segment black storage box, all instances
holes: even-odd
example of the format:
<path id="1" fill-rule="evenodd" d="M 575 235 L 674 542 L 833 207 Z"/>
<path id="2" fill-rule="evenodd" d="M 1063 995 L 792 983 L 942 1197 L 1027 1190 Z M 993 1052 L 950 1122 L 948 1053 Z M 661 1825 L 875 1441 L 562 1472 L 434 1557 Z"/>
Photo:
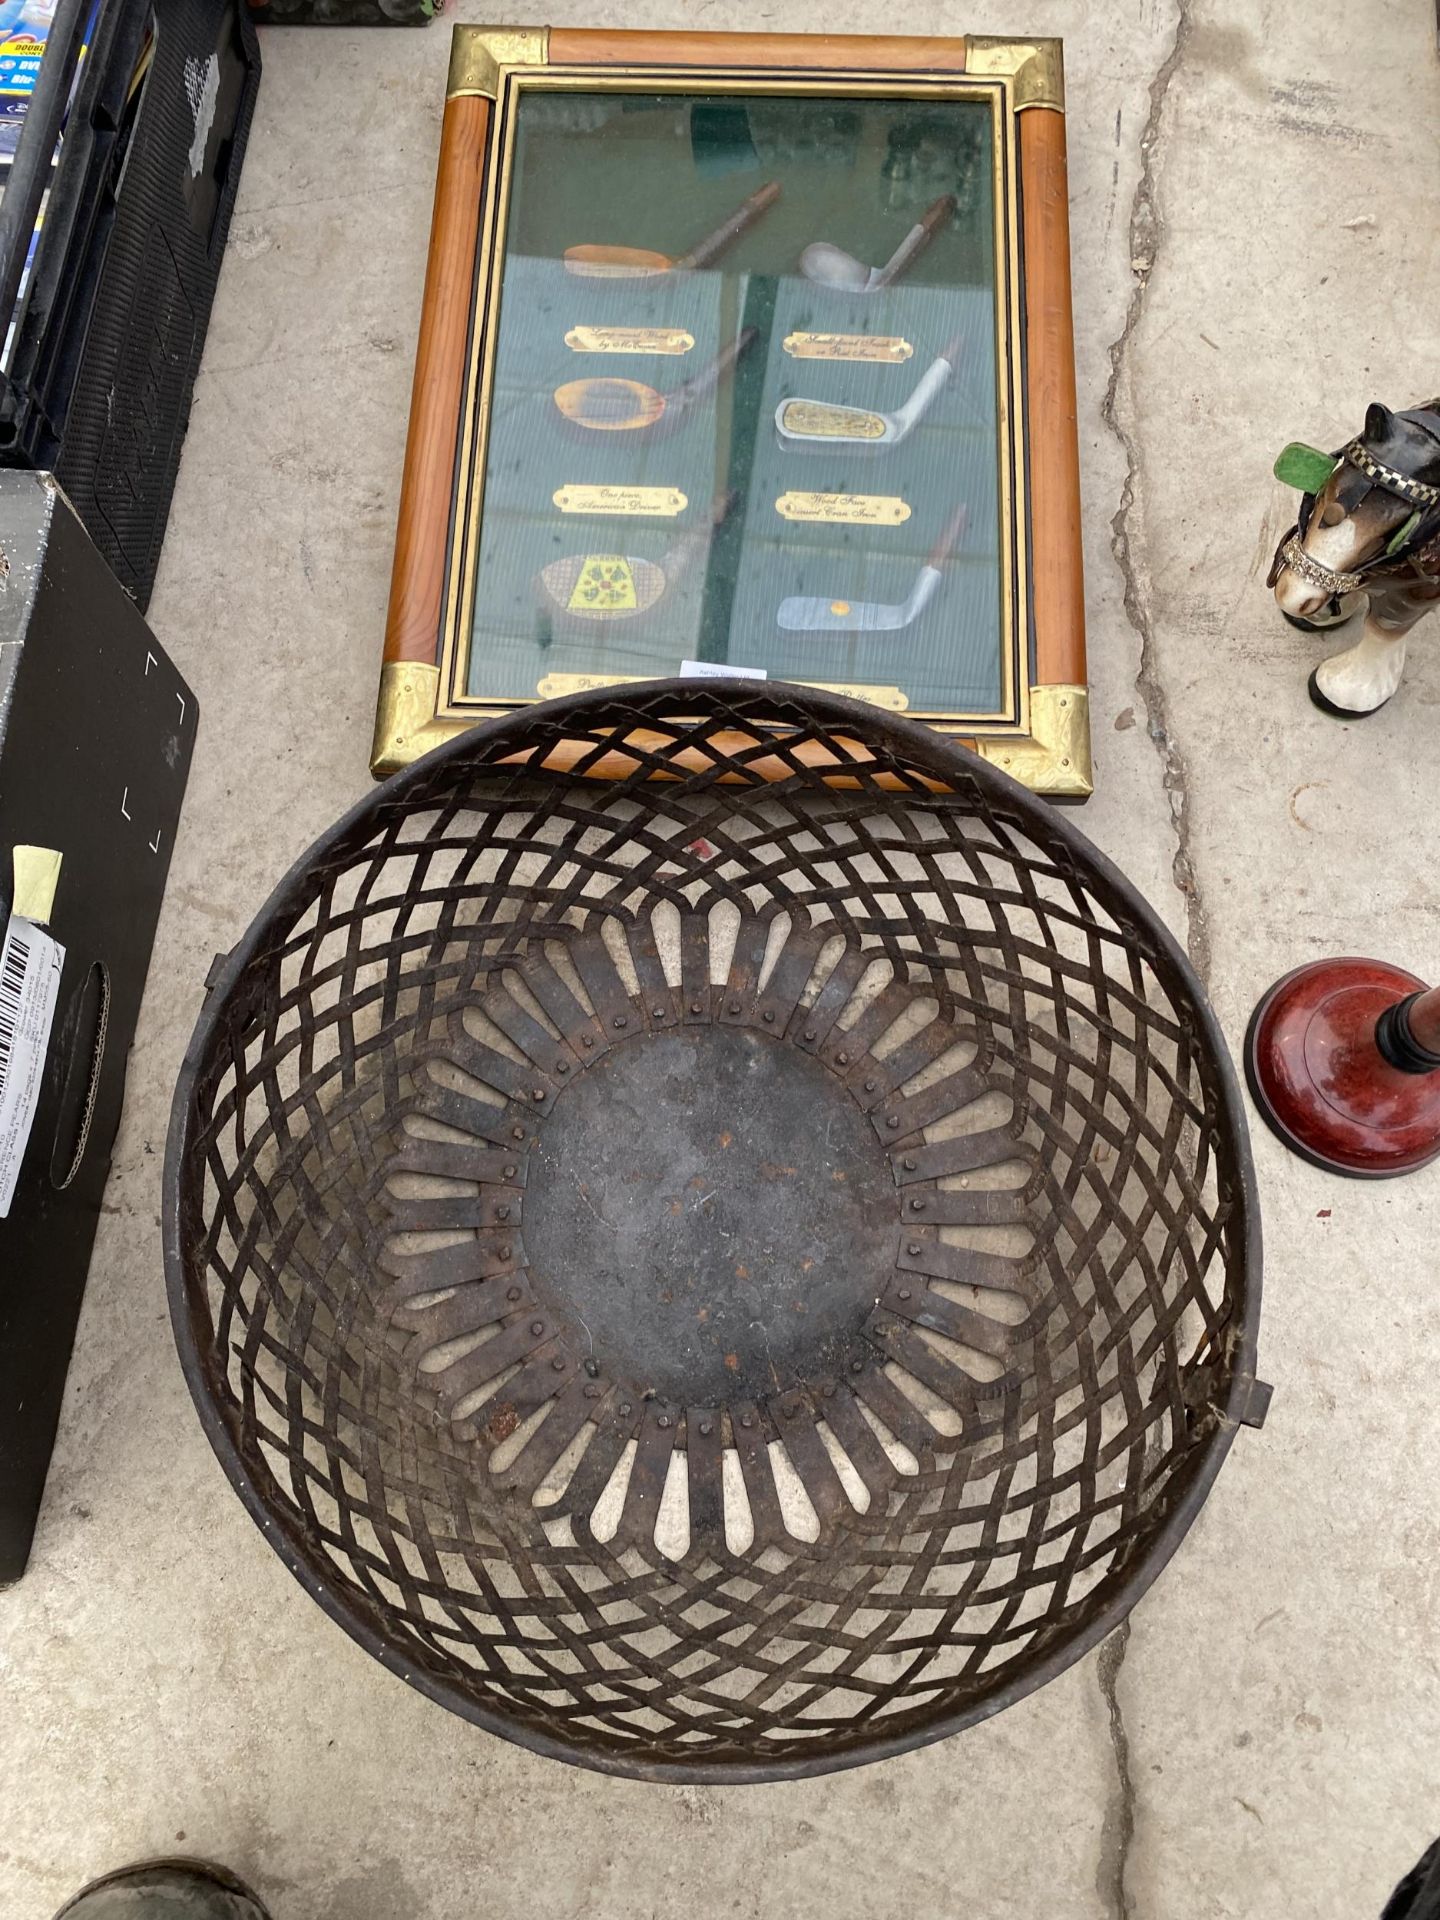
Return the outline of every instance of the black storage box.
<path id="1" fill-rule="evenodd" d="M 0 464 L 54 471 L 110 567 L 143 610 L 152 588 L 259 81 L 259 47 L 245 0 L 104 0 L 84 60 L 74 69 L 88 5 L 60 7 L 0 210 L 0 310 L 14 298 L 35 218 L 26 205 L 49 183 L 44 222 L 20 303 L 11 359 L 0 381 Z M 50 159 L 62 118 L 65 132 L 51 178 Z M 66 12 L 72 21 L 68 38 L 57 31 Z M 71 69 L 79 78 L 67 111 Z"/>
<path id="2" fill-rule="evenodd" d="M 127 1065 L 188 772 L 197 722 L 196 700 L 106 566 L 50 475 L 0 472 L 0 1587 L 20 1577 L 26 1563 L 40 1505 L 124 1089 Z"/>

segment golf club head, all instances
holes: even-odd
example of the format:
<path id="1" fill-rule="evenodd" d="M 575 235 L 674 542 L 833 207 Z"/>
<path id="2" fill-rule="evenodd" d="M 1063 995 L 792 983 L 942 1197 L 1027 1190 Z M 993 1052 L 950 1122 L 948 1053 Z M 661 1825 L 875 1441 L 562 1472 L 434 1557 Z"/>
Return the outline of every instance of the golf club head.
<path id="1" fill-rule="evenodd" d="M 830 600 L 809 596 L 790 596 L 782 602 L 777 612 L 777 624 L 783 629 L 796 632 L 856 634 L 900 630 L 912 624 L 934 595 L 940 579 L 939 569 L 927 564 L 919 573 L 910 594 L 904 602 L 895 604 Z"/>
<path id="2" fill-rule="evenodd" d="M 777 625 L 787 631 L 806 633 L 837 633 L 853 634 L 892 629 L 897 622 L 877 617 L 898 611 L 875 603 L 852 603 L 840 600 L 830 601 L 808 596 L 791 596 L 782 601 L 777 612 Z"/>
<path id="3" fill-rule="evenodd" d="M 596 243 L 579 244 L 565 249 L 563 260 L 566 272 L 583 277 L 612 278 L 650 278 L 675 272 L 688 272 L 709 264 L 753 224 L 781 195 L 779 183 L 769 182 L 746 199 L 721 225 L 681 256 L 674 258 L 650 250 Z"/>
<path id="4" fill-rule="evenodd" d="M 668 256 L 652 251 L 599 244 L 581 244 L 565 250 L 563 261 L 566 272 L 578 277 L 621 279 L 645 279 L 658 277 L 670 273 L 674 264 Z"/>
<path id="5" fill-rule="evenodd" d="M 953 362 L 942 354 L 926 370 L 904 404 L 892 414 L 833 405 L 798 398 L 780 401 L 775 416 L 777 434 L 783 447 L 827 450 L 843 445 L 854 451 L 881 452 L 898 444 L 907 437 L 952 375 Z"/>
<path id="6" fill-rule="evenodd" d="M 848 292 L 866 292 L 871 290 L 877 272 L 830 242 L 821 241 L 808 244 L 802 251 L 799 263 L 801 274 L 816 284 Z"/>
<path id="7" fill-rule="evenodd" d="M 659 565 L 642 557 L 608 554 L 578 554 L 556 559 L 541 569 L 534 580 L 538 597 L 560 615 L 583 621 L 619 622 L 640 616 L 656 604 L 667 588 L 667 576 Z"/>
<path id="8" fill-rule="evenodd" d="M 586 622 L 617 623 L 643 616 L 659 603 L 707 551 L 714 532 L 728 516 L 739 495 L 731 489 L 716 496 L 703 522 L 680 533 L 658 563 L 646 558 L 608 553 L 573 554 L 551 561 L 535 575 L 533 585 L 537 598 L 561 617 Z"/>
<path id="9" fill-rule="evenodd" d="M 678 424 L 692 405 L 710 393 L 758 337 L 758 329 L 751 325 L 720 351 L 705 369 L 678 388 L 664 394 L 645 383 L 617 376 L 590 376 L 564 384 L 553 393 L 555 407 L 571 425 L 588 431 L 645 432 L 663 425 L 666 431 Z"/>
<path id="10" fill-rule="evenodd" d="M 843 446 L 859 451 L 874 452 L 894 444 L 898 437 L 891 417 L 878 412 L 793 398 L 780 401 L 776 409 L 775 422 L 778 437 L 783 447 L 824 452 Z"/>
<path id="11" fill-rule="evenodd" d="M 570 424 L 587 430 L 608 432 L 643 431 L 661 420 L 666 404 L 664 396 L 647 384 L 630 379 L 608 376 L 592 376 L 568 382 L 554 391 L 553 400 L 557 409 Z"/>
<path id="12" fill-rule="evenodd" d="M 866 294 L 881 291 L 901 277 L 955 212 L 956 197 L 947 194 L 932 204 L 906 235 L 889 260 L 882 267 L 873 267 L 826 241 L 813 242 L 802 251 L 799 262 L 801 273 L 813 283 L 841 291 Z"/>

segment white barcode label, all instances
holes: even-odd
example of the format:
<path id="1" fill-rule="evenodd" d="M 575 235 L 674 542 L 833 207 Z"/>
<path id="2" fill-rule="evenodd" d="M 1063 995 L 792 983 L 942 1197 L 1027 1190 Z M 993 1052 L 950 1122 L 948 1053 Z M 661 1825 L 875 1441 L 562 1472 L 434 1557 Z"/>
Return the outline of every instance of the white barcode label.
<path id="1" fill-rule="evenodd" d="M 8 1216 L 39 1099 L 65 951 L 52 937 L 29 921 L 12 915 L 0 951 L 0 1220 Z"/>

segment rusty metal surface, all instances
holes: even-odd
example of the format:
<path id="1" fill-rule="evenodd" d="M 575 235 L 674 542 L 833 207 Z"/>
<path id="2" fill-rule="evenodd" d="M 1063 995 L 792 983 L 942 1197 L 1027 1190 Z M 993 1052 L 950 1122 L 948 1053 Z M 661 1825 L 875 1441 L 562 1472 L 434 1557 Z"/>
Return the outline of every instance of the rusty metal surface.
<path id="1" fill-rule="evenodd" d="M 960 748 L 827 695 L 685 682 L 689 726 L 664 725 L 674 687 L 592 694 L 477 729 L 369 798 L 292 870 L 217 979 L 178 1086 L 166 1175 L 167 1262 L 177 1338 L 201 1416 L 240 1493 L 309 1590 L 369 1649 L 444 1704 L 540 1751 L 647 1778 L 763 1779 L 854 1763 L 933 1739 L 997 1710 L 1073 1660 L 1131 1606 L 1188 1526 L 1240 1422 L 1257 1417 L 1258 1224 L 1242 1118 L 1224 1047 L 1185 962 L 1148 908 L 1070 826 Z M 591 738 L 597 757 L 628 741 L 633 777 L 602 783 L 543 766 L 560 741 Z M 845 738 L 857 768 L 840 787 L 806 762 L 805 738 Z M 746 770 L 760 751 L 792 765 L 778 785 Z"/>

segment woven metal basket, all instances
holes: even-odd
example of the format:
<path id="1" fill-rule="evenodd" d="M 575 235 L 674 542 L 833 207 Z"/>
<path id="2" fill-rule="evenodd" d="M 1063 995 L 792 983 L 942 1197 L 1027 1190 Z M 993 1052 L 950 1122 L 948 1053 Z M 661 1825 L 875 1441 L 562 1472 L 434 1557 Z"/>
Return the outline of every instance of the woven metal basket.
<path id="1" fill-rule="evenodd" d="M 1182 952 L 1132 888 L 1064 819 L 954 743 L 834 697 L 784 686 L 692 681 L 603 690 L 485 724 L 376 790 L 295 865 L 215 976 L 181 1074 L 167 1154 L 164 1234 L 173 1319 L 184 1367 L 210 1439 L 247 1506 L 309 1592 L 371 1652 L 437 1701 L 538 1751 L 612 1771 L 668 1780 L 770 1779 L 858 1763 L 944 1736 L 1009 1704 L 1074 1660 L 1124 1617 L 1195 1517 L 1240 1422 L 1258 1423 L 1259 1226 L 1244 1120 L 1225 1046 Z"/>

